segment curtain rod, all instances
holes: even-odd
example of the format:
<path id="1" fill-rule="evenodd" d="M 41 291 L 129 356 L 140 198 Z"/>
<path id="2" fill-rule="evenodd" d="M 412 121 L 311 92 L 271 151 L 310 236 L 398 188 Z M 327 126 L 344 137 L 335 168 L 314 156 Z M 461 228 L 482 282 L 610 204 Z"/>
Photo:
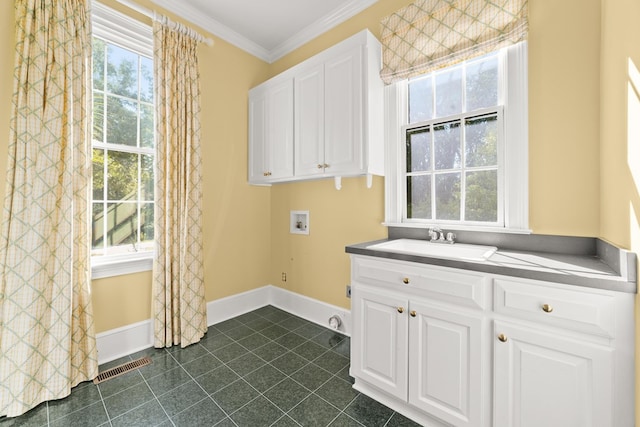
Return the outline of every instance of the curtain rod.
<path id="1" fill-rule="evenodd" d="M 150 18 L 155 21 L 163 22 L 163 19 L 159 18 L 163 16 L 154 11 L 140 5 L 131 0 L 115 0 L 118 2 L 137 12 L 146 16 Z M 213 46 L 214 42 L 211 38 L 207 38 L 203 36 L 194 30 L 190 28 L 191 32 L 197 36 L 200 40 L 209 46 Z M 163 17 L 165 21 L 169 23 L 173 23 L 169 18 Z"/>

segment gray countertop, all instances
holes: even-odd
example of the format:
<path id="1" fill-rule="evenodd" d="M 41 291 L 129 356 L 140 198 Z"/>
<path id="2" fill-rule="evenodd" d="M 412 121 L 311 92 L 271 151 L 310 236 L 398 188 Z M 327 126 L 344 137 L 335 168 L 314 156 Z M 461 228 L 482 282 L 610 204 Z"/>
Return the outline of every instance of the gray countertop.
<path id="1" fill-rule="evenodd" d="M 617 262 L 606 263 L 604 259 L 611 259 L 611 253 L 606 257 L 595 254 L 565 254 L 504 249 L 500 249 L 486 261 L 466 261 L 404 254 L 381 250 L 367 249 L 371 245 L 395 239 L 384 239 L 375 241 L 355 244 L 346 247 L 347 253 L 414 262 L 480 272 L 552 282 L 623 292 L 634 293 L 638 290 L 635 275 L 635 265 L 635 258 L 632 266 L 621 269 Z M 624 258 L 628 255 L 626 251 L 620 252 L 625 252 L 618 258 Z M 611 252 L 610 244 L 606 249 Z"/>

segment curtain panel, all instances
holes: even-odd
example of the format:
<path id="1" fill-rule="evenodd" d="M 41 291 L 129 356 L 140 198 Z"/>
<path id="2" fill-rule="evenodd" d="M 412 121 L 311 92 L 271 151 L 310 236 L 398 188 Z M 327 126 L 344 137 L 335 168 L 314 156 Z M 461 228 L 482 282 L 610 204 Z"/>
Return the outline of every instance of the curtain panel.
<path id="1" fill-rule="evenodd" d="M 18 416 L 42 402 L 69 396 L 72 387 L 97 375 L 98 365 L 90 293 L 89 206 L 91 162 L 90 119 L 87 108 L 91 103 L 90 69 L 91 47 L 88 5 L 86 0 L 15 0 L 16 54 L 6 191 L 0 240 L 0 416 Z"/>
<path id="2" fill-rule="evenodd" d="M 156 156 L 155 223 L 156 249 L 153 278 L 154 347 L 168 347 L 178 344 L 184 347 L 199 341 L 207 329 L 203 266 L 202 221 L 202 172 L 200 112 L 200 94 L 197 49 L 198 42 L 193 31 L 179 24 L 166 22 L 154 22 L 154 61 L 156 92 Z"/>
<path id="3" fill-rule="evenodd" d="M 526 40 L 528 31 L 528 0 L 418 0 L 381 20 L 381 41 L 383 48 L 383 68 L 380 74 L 383 81 L 387 84 L 420 75 L 489 53 L 503 47 Z"/>

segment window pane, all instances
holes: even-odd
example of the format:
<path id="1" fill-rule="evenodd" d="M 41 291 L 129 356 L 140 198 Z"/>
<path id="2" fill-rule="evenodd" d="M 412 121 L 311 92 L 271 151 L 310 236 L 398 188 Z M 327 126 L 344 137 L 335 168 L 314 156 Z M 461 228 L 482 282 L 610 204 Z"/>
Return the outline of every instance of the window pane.
<path id="1" fill-rule="evenodd" d="M 108 151 L 107 192 L 107 196 L 109 200 L 121 200 L 136 201 L 138 196 L 137 192 L 138 186 L 138 154 L 113 151 Z"/>
<path id="2" fill-rule="evenodd" d="M 154 148 L 154 111 L 152 106 L 141 104 L 140 117 L 140 146 L 147 148 Z"/>
<path id="3" fill-rule="evenodd" d="M 140 220 L 140 243 L 153 242 L 154 238 L 154 203 L 144 203 L 141 205 Z"/>
<path id="4" fill-rule="evenodd" d="M 467 67 L 466 84 L 466 111 L 472 111 L 476 109 L 496 106 L 498 102 L 498 60 L 496 55 L 489 58 L 489 59 L 473 63 Z"/>
<path id="5" fill-rule="evenodd" d="M 104 207 L 103 203 L 92 203 L 92 249 L 104 249 L 104 219 L 103 215 Z"/>
<path id="6" fill-rule="evenodd" d="M 431 175 L 426 175 L 422 176 L 407 176 L 407 218 L 431 219 L 432 215 L 431 199 Z"/>
<path id="7" fill-rule="evenodd" d="M 141 155 L 141 201 L 154 201 L 154 167 L 153 156 L 147 155 Z"/>
<path id="8" fill-rule="evenodd" d="M 116 246 L 129 245 L 133 245 L 137 243 L 137 227 L 138 223 L 137 212 L 137 202 L 122 202 L 118 203 L 107 203 L 107 246 L 111 247 Z"/>
<path id="9" fill-rule="evenodd" d="M 407 132 L 406 147 L 406 156 L 407 172 L 418 171 L 426 171 L 431 169 L 431 133 L 429 127 L 413 130 Z"/>
<path id="10" fill-rule="evenodd" d="M 488 116 L 470 119 L 465 120 L 465 128 L 466 142 L 465 146 L 466 166 L 471 167 L 494 166 L 497 165 L 497 155 L 498 125 L 497 116 Z"/>
<path id="11" fill-rule="evenodd" d="M 466 175 L 466 187 L 465 218 L 469 221 L 476 221 L 497 222 L 497 170 L 490 170 L 488 171 L 480 171 L 468 172 Z"/>
<path id="12" fill-rule="evenodd" d="M 461 142 L 460 121 L 445 123 L 434 126 L 434 155 L 435 169 L 440 170 L 458 168 L 461 166 Z"/>
<path id="13" fill-rule="evenodd" d="M 436 196 L 436 218 L 444 220 L 460 220 L 460 177 L 461 177 L 460 173 L 448 173 L 444 174 L 439 174 L 435 176 Z"/>
<path id="14" fill-rule="evenodd" d="M 98 149 L 93 149 L 93 154 L 92 158 L 93 170 L 92 182 L 93 190 L 93 199 L 98 201 L 100 200 L 104 200 L 104 150 Z"/>
<path id="15" fill-rule="evenodd" d="M 153 61 L 149 58 L 144 57 L 140 57 L 141 64 L 140 77 L 140 100 L 147 102 L 153 102 Z"/>
<path id="16" fill-rule="evenodd" d="M 138 100 L 138 55 L 128 50 L 109 44 L 107 47 L 107 88 L 111 93 L 132 98 Z"/>
<path id="17" fill-rule="evenodd" d="M 133 146 L 137 146 L 137 124 L 138 106 L 137 102 L 125 100 L 124 99 L 111 96 L 107 96 L 108 103 L 107 108 L 107 143 L 118 144 Z"/>
<path id="18" fill-rule="evenodd" d="M 442 73 L 436 74 L 436 117 L 442 117 L 460 113 L 462 112 L 462 71 L 460 67 L 457 67 Z"/>
<path id="19" fill-rule="evenodd" d="M 409 83 L 409 88 L 408 92 L 409 98 L 409 123 L 414 123 L 431 119 L 433 115 L 433 92 L 431 75 L 427 76 L 429 77 L 414 80 Z"/>
<path id="20" fill-rule="evenodd" d="M 92 53 L 93 83 L 93 88 L 100 90 L 104 90 L 104 68 L 105 64 L 104 60 L 105 50 L 105 44 L 102 40 L 94 38 L 93 41 Z"/>
<path id="21" fill-rule="evenodd" d="M 93 119 L 92 130 L 93 132 L 92 139 L 99 142 L 104 142 L 104 94 L 100 93 L 94 92 L 93 97 Z"/>

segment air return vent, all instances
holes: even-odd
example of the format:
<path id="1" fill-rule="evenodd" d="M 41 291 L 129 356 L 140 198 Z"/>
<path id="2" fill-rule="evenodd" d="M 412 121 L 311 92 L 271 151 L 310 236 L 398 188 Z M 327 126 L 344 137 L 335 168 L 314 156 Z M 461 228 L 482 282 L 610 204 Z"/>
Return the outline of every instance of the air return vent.
<path id="1" fill-rule="evenodd" d="M 107 370 L 99 374 L 93 381 L 94 384 L 98 384 L 119 376 L 152 363 L 152 359 L 148 357 L 144 357 Z"/>

